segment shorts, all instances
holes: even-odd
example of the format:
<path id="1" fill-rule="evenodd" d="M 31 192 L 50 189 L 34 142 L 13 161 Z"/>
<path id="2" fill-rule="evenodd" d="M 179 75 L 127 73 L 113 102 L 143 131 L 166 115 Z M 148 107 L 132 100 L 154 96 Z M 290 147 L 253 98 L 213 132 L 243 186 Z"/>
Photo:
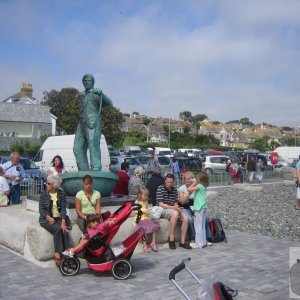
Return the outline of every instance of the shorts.
<path id="1" fill-rule="evenodd" d="M 174 209 L 166 208 L 168 209 L 164 209 L 161 214 L 161 218 L 168 219 L 170 219 L 174 212 Z"/>

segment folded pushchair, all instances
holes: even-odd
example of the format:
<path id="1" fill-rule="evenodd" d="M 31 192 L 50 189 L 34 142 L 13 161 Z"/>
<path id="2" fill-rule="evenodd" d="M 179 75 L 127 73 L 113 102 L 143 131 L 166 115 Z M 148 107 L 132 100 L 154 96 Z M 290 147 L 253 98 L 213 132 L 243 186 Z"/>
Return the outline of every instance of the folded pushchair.
<path id="1" fill-rule="evenodd" d="M 80 262 L 78 258 L 79 254 L 83 253 L 83 257 L 86 261 L 88 266 L 90 269 L 98 272 L 111 271 L 114 277 L 121 280 L 127 279 L 132 274 L 132 267 L 130 260 L 137 244 L 144 235 L 144 230 L 141 228 L 132 234 L 121 243 L 115 245 L 111 245 L 111 241 L 118 231 L 120 227 L 130 215 L 133 210 L 138 210 L 138 216 L 141 217 L 140 205 L 131 206 L 131 203 L 126 203 L 108 217 L 111 218 L 115 218 L 116 222 L 105 227 L 90 238 L 86 244 L 82 246 L 82 248 L 75 252 L 74 257 L 67 256 L 63 256 L 59 269 L 63 275 L 70 276 L 77 274 L 80 268 Z"/>

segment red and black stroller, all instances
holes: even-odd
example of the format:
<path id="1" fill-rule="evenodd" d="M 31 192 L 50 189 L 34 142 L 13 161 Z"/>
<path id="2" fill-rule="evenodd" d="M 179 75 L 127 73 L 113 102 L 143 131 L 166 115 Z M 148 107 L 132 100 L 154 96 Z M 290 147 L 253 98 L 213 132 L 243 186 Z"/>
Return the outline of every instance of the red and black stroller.
<path id="1" fill-rule="evenodd" d="M 111 271 L 114 277 L 121 280 L 127 279 L 132 274 L 132 267 L 130 260 L 137 244 L 144 235 L 144 230 L 141 228 L 136 231 L 121 243 L 114 245 L 110 244 L 120 227 L 130 215 L 133 210 L 138 210 L 138 216 L 141 216 L 140 205 L 131 206 L 131 203 L 125 203 L 117 210 L 108 217 L 111 218 L 115 218 L 116 222 L 105 227 L 105 228 L 89 239 L 88 243 L 83 246 L 80 250 L 76 251 L 74 257 L 67 256 L 63 256 L 59 269 L 63 275 L 70 276 L 77 274 L 80 268 L 80 262 L 77 255 L 83 253 L 83 257 L 86 261 L 90 269 L 98 272 Z"/>

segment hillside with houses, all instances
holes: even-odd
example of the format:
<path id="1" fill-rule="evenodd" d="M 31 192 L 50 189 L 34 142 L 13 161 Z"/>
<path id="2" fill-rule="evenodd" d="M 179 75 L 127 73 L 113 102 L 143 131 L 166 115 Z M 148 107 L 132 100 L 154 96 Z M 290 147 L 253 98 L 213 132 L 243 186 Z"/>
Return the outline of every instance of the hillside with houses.
<path id="1" fill-rule="evenodd" d="M 127 114 L 123 113 L 123 122 L 120 122 L 121 132 L 125 134 L 134 131 L 144 133 L 146 137 L 144 142 L 161 143 L 168 143 L 170 136 L 175 133 L 188 134 L 193 136 L 202 135 L 212 136 L 219 141 L 219 146 L 231 148 L 247 149 L 255 141 L 263 138 L 267 139 L 268 144 L 276 146 L 285 145 L 288 139 L 295 139 L 295 144 L 299 134 L 299 128 L 279 127 L 263 123 L 256 125 L 250 122 L 229 121 L 226 123 L 221 123 L 216 121 L 212 122 L 204 115 L 196 115 L 204 117 L 202 121 L 182 118 L 185 114 L 191 117 L 189 112 L 180 113 L 178 119 L 162 117 L 150 117 L 137 113 Z M 56 128 L 57 118 L 51 111 L 51 107 L 39 104 L 42 102 L 34 98 L 32 85 L 28 83 L 22 83 L 20 91 L 0 101 L 0 150 L 8 150 L 11 144 L 24 139 L 29 141 L 29 143 L 34 143 L 43 135 L 55 135 L 57 132 Z"/>

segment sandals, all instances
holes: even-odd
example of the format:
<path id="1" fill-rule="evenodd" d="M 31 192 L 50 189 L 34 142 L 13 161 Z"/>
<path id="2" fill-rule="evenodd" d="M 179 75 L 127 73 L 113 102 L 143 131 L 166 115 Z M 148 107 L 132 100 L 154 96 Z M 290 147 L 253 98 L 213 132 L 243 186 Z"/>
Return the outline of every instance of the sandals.
<path id="1" fill-rule="evenodd" d="M 148 248 L 148 246 L 143 246 L 143 249 L 145 253 L 147 253 L 151 252 L 151 249 Z M 151 246 L 150 245 L 150 247 L 151 247 Z"/>
<path id="2" fill-rule="evenodd" d="M 153 244 L 150 244 L 150 247 L 153 252 L 158 252 L 158 246 Z"/>
<path id="3" fill-rule="evenodd" d="M 59 256 L 55 256 L 54 258 L 56 266 L 59 267 L 61 263 L 61 257 Z"/>
<path id="4" fill-rule="evenodd" d="M 169 239 L 169 248 L 173 250 L 177 249 L 176 248 L 176 246 L 175 241 L 170 241 Z"/>

